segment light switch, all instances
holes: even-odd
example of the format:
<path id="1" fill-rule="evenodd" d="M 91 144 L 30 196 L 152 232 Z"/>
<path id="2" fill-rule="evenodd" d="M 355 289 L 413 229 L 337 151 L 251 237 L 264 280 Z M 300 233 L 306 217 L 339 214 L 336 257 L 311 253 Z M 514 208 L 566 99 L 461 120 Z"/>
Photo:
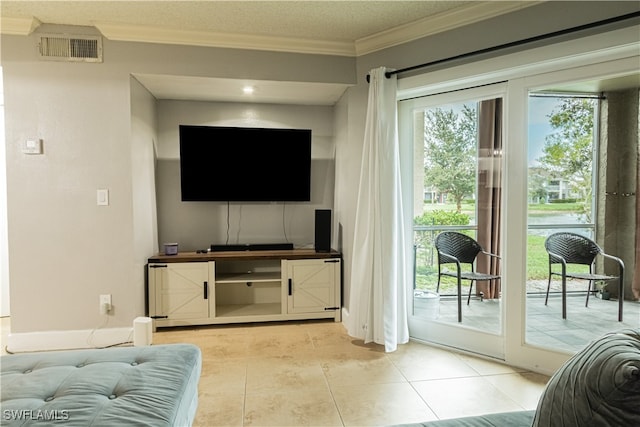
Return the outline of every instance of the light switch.
<path id="1" fill-rule="evenodd" d="M 97 205 L 100 206 L 108 206 L 109 204 L 109 190 L 107 189 L 98 189 L 97 192 Z"/>
<path id="2" fill-rule="evenodd" d="M 42 143 L 42 139 L 28 139 L 24 141 L 22 148 L 22 152 L 25 154 L 42 154 L 42 148 L 43 144 Z"/>

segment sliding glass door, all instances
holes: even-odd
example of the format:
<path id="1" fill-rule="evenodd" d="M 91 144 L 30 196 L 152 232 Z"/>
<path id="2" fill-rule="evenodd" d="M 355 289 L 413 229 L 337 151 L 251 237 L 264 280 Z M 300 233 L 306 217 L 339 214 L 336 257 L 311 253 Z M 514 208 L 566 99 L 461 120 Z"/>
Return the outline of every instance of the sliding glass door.
<path id="1" fill-rule="evenodd" d="M 500 358 L 504 357 L 502 331 L 501 230 L 503 163 L 503 85 L 494 86 L 414 99 L 400 102 L 400 130 L 403 143 L 412 145 L 413 159 L 413 194 L 414 282 L 411 296 L 412 306 L 410 321 L 410 330 L 412 337 Z M 446 236 L 479 244 L 483 251 L 492 254 L 478 253 L 472 264 L 461 263 L 461 276 L 468 277 L 473 273 L 489 274 L 493 279 L 473 281 L 457 278 L 457 264 L 447 257 L 459 248 L 443 247 Z"/>
<path id="2" fill-rule="evenodd" d="M 504 360 L 510 364 L 550 375 L 577 350 L 604 331 L 640 325 L 640 306 L 632 300 L 638 206 L 634 181 L 636 176 L 637 136 L 626 130 L 637 129 L 639 77 L 636 27 L 557 46 L 540 48 L 496 59 L 400 79 L 398 83 L 400 148 L 410 151 L 413 164 L 413 188 L 413 222 L 406 225 L 413 230 L 415 251 L 414 280 L 407 291 L 411 301 L 409 325 L 412 338 Z M 616 292 L 618 284 L 592 283 L 589 304 L 585 307 L 588 284 L 568 283 L 567 302 L 567 318 L 563 320 L 561 306 L 561 282 L 554 276 L 548 301 L 545 305 L 548 276 L 548 255 L 543 244 L 547 236 L 558 229 L 592 237 L 606 252 L 623 259 L 627 267 L 623 293 Z M 457 281 L 447 277 L 438 283 L 438 253 L 435 247 L 436 236 L 446 231 L 460 232 L 477 240 L 490 252 L 496 251 L 500 258 L 496 265 L 501 283 L 486 285 L 474 283 L 468 305 L 469 282 L 462 280 L 460 312 Z M 502 145 L 483 145 L 480 108 L 484 101 L 501 101 L 503 114 L 495 116 L 493 130 L 504 130 Z M 613 274 L 616 267 L 608 261 L 597 261 L 593 271 Z M 458 193 L 465 176 L 474 176 L 474 182 Z M 618 299 L 623 298 L 623 322 L 618 322 Z M 484 226 L 495 239 L 487 243 L 481 235 Z M 541 123 L 553 132 L 541 133 L 535 129 Z M 572 139 L 572 146 L 557 144 Z M 477 139 L 469 142 L 474 131 Z M 445 148 L 442 141 L 452 141 Z"/>
<path id="3" fill-rule="evenodd" d="M 615 127 L 637 126 L 638 80 L 616 77 L 581 83 L 582 91 L 569 90 L 579 82 L 564 83 L 565 91 L 536 90 L 529 93 L 528 110 L 528 243 L 526 297 L 526 342 L 532 345 L 570 353 L 578 351 L 592 340 L 609 331 L 626 327 L 636 328 L 640 322 L 640 311 L 637 304 L 624 301 L 624 291 L 620 294 L 618 280 L 587 280 L 576 278 L 586 274 L 597 274 L 602 278 L 619 276 L 620 264 L 596 255 L 594 265 L 574 264 L 579 259 L 569 259 L 565 270 L 573 276 L 563 282 L 561 264 L 550 265 L 545 242 L 552 236 L 565 235 L 574 240 L 582 236 L 591 240 L 607 253 L 623 259 L 627 266 L 633 261 L 633 248 L 627 251 L 623 242 L 629 242 L 625 223 L 635 216 L 631 192 L 625 193 L 616 190 L 634 182 L 633 160 L 625 166 L 625 156 L 637 156 L 637 137 L 628 139 Z M 628 111 L 634 111 L 635 122 L 629 122 Z M 576 253 L 582 253 L 585 249 L 579 248 Z M 588 88 L 601 90 L 587 92 Z"/>

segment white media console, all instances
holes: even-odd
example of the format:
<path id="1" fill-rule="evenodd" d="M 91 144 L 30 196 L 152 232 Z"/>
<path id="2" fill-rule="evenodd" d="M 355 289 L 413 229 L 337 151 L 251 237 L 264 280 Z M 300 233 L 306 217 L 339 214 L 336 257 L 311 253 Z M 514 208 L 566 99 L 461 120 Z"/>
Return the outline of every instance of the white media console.
<path id="1" fill-rule="evenodd" d="M 341 319 L 341 254 L 335 251 L 319 252 L 309 249 L 287 250 L 227 251 L 203 253 L 190 252 L 173 255 L 159 254 L 148 259 L 148 288 L 147 292 L 148 314 L 154 321 L 155 327 L 162 327 L 253 322 L 332 318 L 338 323 Z"/>

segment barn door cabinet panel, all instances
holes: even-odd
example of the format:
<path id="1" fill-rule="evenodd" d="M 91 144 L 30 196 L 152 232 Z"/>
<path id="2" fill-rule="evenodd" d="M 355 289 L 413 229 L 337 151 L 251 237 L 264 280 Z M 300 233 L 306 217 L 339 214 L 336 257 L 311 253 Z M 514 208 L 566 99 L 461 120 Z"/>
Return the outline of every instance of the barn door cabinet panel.
<path id="1" fill-rule="evenodd" d="M 212 292 L 212 287 L 210 277 L 214 277 L 215 262 L 205 262 L 203 263 L 155 263 L 149 264 L 149 316 L 156 320 L 156 326 L 175 326 L 206 323 L 215 315 L 215 296 Z"/>
<path id="2" fill-rule="evenodd" d="M 335 313 L 336 321 L 340 321 L 340 259 L 307 259 L 303 260 L 285 260 L 287 275 L 287 308 L 289 314 L 312 313 Z"/>

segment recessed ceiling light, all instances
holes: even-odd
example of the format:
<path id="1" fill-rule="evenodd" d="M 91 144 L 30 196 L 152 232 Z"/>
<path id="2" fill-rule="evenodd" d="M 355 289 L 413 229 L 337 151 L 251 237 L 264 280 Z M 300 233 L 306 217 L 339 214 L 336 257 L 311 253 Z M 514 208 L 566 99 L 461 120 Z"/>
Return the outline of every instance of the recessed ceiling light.
<path id="1" fill-rule="evenodd" d="M 244 94 L 249 94 L 247 95 L 253 94 L 254 90 L 254 87 L 250 86 L 245 86 L 243 89 Z"/>

